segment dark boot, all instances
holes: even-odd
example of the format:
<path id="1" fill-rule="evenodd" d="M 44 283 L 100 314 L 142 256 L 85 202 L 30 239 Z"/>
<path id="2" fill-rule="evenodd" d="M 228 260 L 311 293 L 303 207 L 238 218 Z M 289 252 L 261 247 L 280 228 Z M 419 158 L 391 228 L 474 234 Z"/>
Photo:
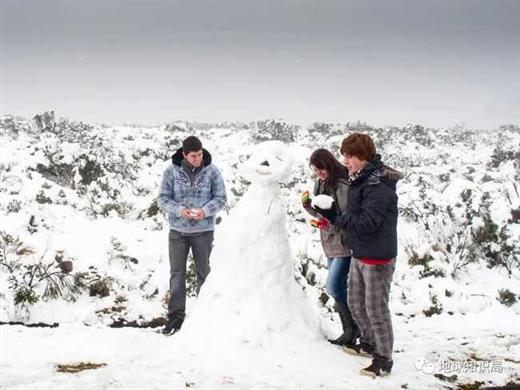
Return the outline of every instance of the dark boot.
<path id="1" fill-rule="evenodd" d="M 178 312 L 180 313 L 175 313 L 171 315 L 169 315 L 168 321 L 163 330 L 162 331 L 163 334 L 167 335 L 171 335 L 175 333 L 180 330 L 181 327 L 184 320 L 185 315 L 186 314 Z"/>
<path id="2" fill-rule="evenodd" d="M 332 344 L 337 345 L 346 346 L 354 344 L 360 335 L 357 325 L 353 319 L 349 308 L 346 302 L 336 302 L 335 305 L 341 320 L 343 330 L 343 334 L 338 337 L 338 338 L 333 340 L 329 340 Z"/>
<path id="3" fill-rule="evenodd" d="M 345 346 L 344 351 L 349 354 L 356 356 L 370 357 L 373 358 L 374 348 L 368 344 L 362 342 L 358 344 L 352 344 Z"/>
<path id="4" fill-rule="evenodd" d="M 384 358 L 378 355 L 374 355 L 373 360 L 371 365 L 359 371 L 363 375 L 369 376 L 373 378 L 389 375 L 392 369 L 393 365 L 393 361 Z"/>

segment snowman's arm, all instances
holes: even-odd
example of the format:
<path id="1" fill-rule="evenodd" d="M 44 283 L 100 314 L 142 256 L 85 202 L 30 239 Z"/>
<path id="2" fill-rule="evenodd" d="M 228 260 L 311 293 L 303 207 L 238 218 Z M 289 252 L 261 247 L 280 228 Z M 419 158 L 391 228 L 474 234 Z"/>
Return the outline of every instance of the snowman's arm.
<path id="1" fill-rule="evenodd" d="M 170 169 L 167 169 L 164 174 L 159 191 L 159 194 L 157 199 L 159 208 L 169 215 L 180 217 L 185 206 L 174 200 L 174 185 L 173 174 Z"/>
<path id="2" fill-rule="evenodd" d="M 223 178 L 217 167 L 213 167 L 213 171 L 210 179 L 211 193 L 211 199 L 201 208 L 204 212 L 205 217 L 215 216 L 226 204 L 227 199 L 225 185 Z"/>

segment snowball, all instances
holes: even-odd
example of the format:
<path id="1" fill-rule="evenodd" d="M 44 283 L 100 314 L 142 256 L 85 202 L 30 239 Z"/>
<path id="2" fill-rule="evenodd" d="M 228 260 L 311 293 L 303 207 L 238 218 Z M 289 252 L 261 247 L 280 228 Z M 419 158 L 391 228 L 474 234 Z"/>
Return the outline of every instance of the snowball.
<path id="1" fill-rule="evenodd" d="M 331 209 L 333 202 L 334 204 L 334 200 L 331 196 L 321 194 L 323 195 L 318 195 L 313 198 L 311 202 L 312 207 L 316 207 L 316 206 L 322 209 Z"/>

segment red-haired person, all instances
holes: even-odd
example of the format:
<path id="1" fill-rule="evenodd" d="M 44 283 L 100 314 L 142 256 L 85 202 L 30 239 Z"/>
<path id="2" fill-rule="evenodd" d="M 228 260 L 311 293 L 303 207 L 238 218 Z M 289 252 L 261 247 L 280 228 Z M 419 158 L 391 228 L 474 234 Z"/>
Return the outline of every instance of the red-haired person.
<path id="1" fill-rule="evenodd" d="M 339 213 L 319 209 L 319 212 L 333 224 L 346 230 L 348 243 L 352 252 L 352 257 L 348 282 L 348 304 L 361 332 L 360 344 L 346 346 L 346 351 L 354 354 L 372 357 L 372 364 L 361 370 L 362 374 L 374 377 L 389 374 L 393 365 L 392 354 L 394 337 L 389 307 L 389 293 L 395 266 L 397 251 L 397 225 L 398 213 L 396 189 L 396 183 L 403 175 L 385 166 L 377 153 L 373 140 L 366 134 L 354 133 L 343 140 L 340 150 L 349 173 L 349 187 L 346 211 Z"/>

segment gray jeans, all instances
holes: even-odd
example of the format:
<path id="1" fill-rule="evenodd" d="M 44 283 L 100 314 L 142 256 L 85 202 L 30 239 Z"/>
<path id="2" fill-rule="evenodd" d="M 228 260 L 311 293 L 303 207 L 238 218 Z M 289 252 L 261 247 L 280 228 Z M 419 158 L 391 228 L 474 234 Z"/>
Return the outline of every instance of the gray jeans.
<path id="1" fill-rule="evenodd" d="M 184 318 L 186 303 L 186 282 L 187 260 L 188 254 L 191 248 L 194 261 L 197 280 L 196 292 L 199 293 L 201 287 L 210 271 L 209 260 L 213 242 L 214 232 L 210 231 L 198 233 L 190 233 L 186 234 L 170 229 L 169 236 L 170 283 L 170 299 L 168 307 L 168 315 L 180 317 Z"/>
<path id="2" fill-rule="evenodd" d="M 356 258 L 352 258 L 348 280 L 348 305 L 351 310 L 353 316 L 360 329 L 361 335 L 361 342 L 368 344 L 374 348 L 374 353 L 387 360 L 392 360 L 392 354 L 394 338 L 389 306 L 389 295 L 391 283 L 395 267 L 395 258 L 390 263 L 383 265 L 366 265 Z"/>

